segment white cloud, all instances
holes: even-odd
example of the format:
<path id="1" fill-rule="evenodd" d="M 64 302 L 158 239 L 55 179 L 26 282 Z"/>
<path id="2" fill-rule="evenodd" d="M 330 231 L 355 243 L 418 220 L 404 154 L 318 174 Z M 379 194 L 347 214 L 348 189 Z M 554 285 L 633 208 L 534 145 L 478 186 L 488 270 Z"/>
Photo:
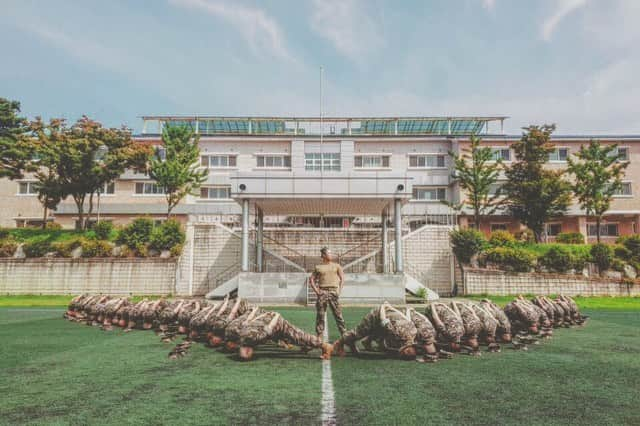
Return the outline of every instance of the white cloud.
<path id="1" fill-rule="evenodd" d="M 541 27 L 541 37 L 546 41 L 550 41 L 553 34 L 556 28 L 562 21 L 565 18 L 573 12 L 585 6 L 586 4 L 586 0 L 559 0 L 556 2 L 557 6 L 553 13 L 545 19 Z"/>
<path id="2" fill-rule="evenodd" d="M 239 4 L 235 1 L 201 0 L 170 0 L 171 3 L 178 6 L 201 10 L 215 17 L 225 20 L 238 31 L 257 55 L 267 51 L 279 58 L 296 62 L 286 46 L 285 37 L 282 30 L 276 21 L 261 9 Z"/>
<path id="3" fill-rule="evenodd" d="M 495 6 L 496 0 L 482 0 L 482 7 L 488 10 L 493 10 Z"/>
<path id="4" fill-rule="evenodd" d="M 384 44 L 384 40 L 381 35 L 382 27 L 380 23 L 373 19 L 367 11 L 368 7 L 359 0 L 314 0 L 311 18 L 311 28 L 322 37 L 331 42 L 338 52 L 356 62 L 361 62 L 364 56 L 369 54 Z"/>

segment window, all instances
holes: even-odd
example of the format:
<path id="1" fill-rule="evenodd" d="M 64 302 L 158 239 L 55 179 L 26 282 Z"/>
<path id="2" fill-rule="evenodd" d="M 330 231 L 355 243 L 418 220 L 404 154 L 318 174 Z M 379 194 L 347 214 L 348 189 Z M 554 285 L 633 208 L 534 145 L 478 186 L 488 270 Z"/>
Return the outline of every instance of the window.
<path id="1" fill-rule="evenodd" d="M 631 196 L 632 194 L 632 187 L 631 182 L 622 182 L 621 184 L 621 188 L 616 192 L 615 196 L 623 196 L 621 197 L 627 196 Z"/>
<path id="2" fill-rule="evenodd" d="M 291 157 L 288 155 L 257 155 L 257 168 L 291 168 Z"/>
<path id="3" fill-rule="evenodd" d="M 354 168 L 390 168 L 390 155 L 356 155 L 354 158 Z"/>
<path id="4" fill-rule="evenodd" d="M 152 182 L 135 182 L 135 194 L 140 195 L 160 195 L 164 194 L 164 188 L 163 188 Z"/>
<path id="5" fill-rule="evenodd" d="M 618 147 L 617 150 L 616 149 L 618 155 L 620 156 L 619 161 L 629 161 L 629 148 L 627 147 Z"/>
<path id="6" fill-rule="evenodd" d="M 218 187 L 200 187 L 200 198 L 205 199 L 230 199 L 230 187 L 224 186 Z"/>
<path id="7" fill-rule="evenodd" d="M 549 154 L 549 161 L 554 162 L 565 162 L 567 161 L 568 153 L 569 152 L 568 148 L 556 148 L 553 152 Z"/>
<path id="8" fill-rule="evenodd" d="M 507 229 L 507 224 L 503 223 L 491 223 L 490 226 L 491 233 L 492 232 L 499 230 L 503 230 L 506 231 Z"/>
<path id="9" fill-rule="evenodd" d="M 549 236 L 556 236 L 562 232 L 562 225 L 559 223 L 551 223 L 546 225 L 546 234 Z"/>
<path id="10" fill-rule="evenodd" d="M 493 157 L 493 161 L 499 161 L 497 160 L 507 161 L 511 161 L 511 156 L 510 154 L 511 152 L 509 148 L 491 148 L 492 150 Z"/>
<path id="11" fill-rule="evenodd" d="M 340 160 L 340 153 L 305 153 L 305 170 L 310 171 L 317 171 L 321 170 L 328 171 L 340 171 L 341 167 Z"/>
<path id="12" fill-rule="evenodd" d="M 414 187 L 413 192 L 413 198 L 417 200 L 426 201 L 437 201 L 446 200 L 446 188 L 426 187 Z"/>
<path id="13" fill-rule="evenodd" d="M 36 184 L 36 182 L 28 182 L 24 181 L 22 182 L 18 182 L 18 194 L 21 195 L 37 195 Z"/>
<path id="14" fill-rule="evenodd" d="M 445 155 L 411 155 L 409 158 L 409 168 L 445 168 Z"/>
<path id="15" fill-rule="evenodd" d="M 498 194 L 499 190 L 500 191 L 500 195 L 505 195 L 504 190 L 503 192 L 502 188 L 504 184 L 502 183 L 494 183 L 490 185 L 489 188 L 488 194 L 492 196 Z"/>
<path id="16" fill-rule="evenodd" d="M 115 182 L 111 182 L 105 184 L 102 190 L 99 190 L 100 195 L 113 195 L 115 192 Z"/>
<path id="17" fill-rule="evenodd" d="M 206 155 L 201 157 L 201 166 L 211 168 L 229 168 L 236 167 L 237 162 L 236 159 L 236 155 Z"/>
<path id="18" fill-rule="evenodd" d="M 155 154 L 158 160 L 159 159 L 161 161 L 165 161 L 166 159 L 166 151 L 165 147 L 161 146 L 156 146 L 155 149 Z"/>
<path id="19" fill-rule="evenodd" d="M 618 228 L 618 224 L 600 224 L 600 236 L 618 236 L 619 234 Z M 597 227 L 595 223 L 588 223 L 587 230 L 588 236 L 596 236 L 597 232 Z"/>

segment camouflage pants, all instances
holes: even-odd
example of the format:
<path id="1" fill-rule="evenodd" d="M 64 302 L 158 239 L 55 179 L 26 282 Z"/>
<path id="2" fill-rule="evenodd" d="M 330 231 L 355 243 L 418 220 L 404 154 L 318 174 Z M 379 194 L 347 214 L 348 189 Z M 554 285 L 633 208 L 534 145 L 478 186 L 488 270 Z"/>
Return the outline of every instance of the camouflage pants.
<path id="1" fill-rule="evenodd" d="M 253 347 L 266 342 L 270 340 L 275 341 L 282 340 L 293 345 L 311 348 L 318 348 L 323 344 L 321 339 L 300 329 L 293 325 L 283 318 L 279 318 L 274 328 L 269 330 L 265 323 L 256 322 L 247 324 L 237 330 L 239 341 L 242 346 L 249 346 Z"/>
<path id="2" fill-rule="evenodd" d="M 325 321 L 324 321 L 327 305 L 330 307 L 334 317 L 341 336 L 346 332 L 346 326 L 342 314 L 341 307 L 339 301 L 339 295 L 336 291 L 319 289 L 319 294 L 316 303 L 316 332 L 317 336 L 322 336 L 325 328 Z"/>
<path id="3" fill-rule="evenodd" d="M 342 336 L 342 341 L 347 344 L 351 344 L 365 337 L 371 337 L 375 339 L 378 339 L 383 337 L 380 332 L 380 328 L 379 326 L 380 322 L 379 309 L 374 309 L 368 313 L 355 328 L 345 332 Z"/>

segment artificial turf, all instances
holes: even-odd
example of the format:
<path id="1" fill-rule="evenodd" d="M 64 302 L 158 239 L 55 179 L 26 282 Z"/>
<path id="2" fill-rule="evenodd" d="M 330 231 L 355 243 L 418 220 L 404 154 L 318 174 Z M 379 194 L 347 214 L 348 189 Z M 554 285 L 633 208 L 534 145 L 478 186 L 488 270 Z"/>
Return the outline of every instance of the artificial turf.
<path id="1" fill-rule="evenodd" d="M 259 351 L 254 362 L 242 363 L 227 355 L 196 344 L 185 358 L 173 361 L 166 357 L 172 345 L 163 344 L 151 331 L 107 332 L 61 319 L 62 309 L 34 307 L 0 308 L 0 423 L 119 424 L 319 424 L 322 368 L 315 351 L 307 355 L 270 346 Z M 555 330 L 553 339 L 524 352 L 504 348 L 502 353 L 478 357 L 460 356 L 431 365 L 389 359 L 380 354 L 366 354 L 360 357 L 333 358 L 332 365 L 338 424 L 416 424 L 421 423 L 470 424 L 639 424 L 640 416 L 637 406 L 640 394 L 640 303 L 624 309 L 588 309 L 591 319 L 586 327 Z M 311 308 L 278 308 L 286 318 L 309 331 L 313 329 L 314 312 Z M 369 309 L 365 308 L 345 308 L 347 326 L 354 326 Z M 337 336 L 331 317 L 331 335 Z"/>

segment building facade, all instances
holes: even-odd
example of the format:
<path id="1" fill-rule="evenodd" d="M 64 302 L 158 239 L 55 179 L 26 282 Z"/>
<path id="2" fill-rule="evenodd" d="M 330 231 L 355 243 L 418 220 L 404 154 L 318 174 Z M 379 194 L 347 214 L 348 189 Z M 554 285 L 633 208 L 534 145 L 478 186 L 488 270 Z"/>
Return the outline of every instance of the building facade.
<path id="1" fill-rule="evenodd" d="M 143 116 L 143 132 L 134 138 L 138 142 L 161 147 L 161 129 L 168 124 L 190 126 L 200 135 L 201 165 L 209 170 L 207 181 L 197 194 L 187 196 L 174 210 L 175 217 L 185 223 L 219 223 L 241 228 L 245 214 L 251 215 L 253 223 L 259 217 L 264 227 L 309 228 L 380 228 L 399 210 L 403 226 L 414 230 L 424 224 L 451 224 L 452 219 L 464 227 L 471 222 L 466 214 L 458 215 L 441 201 L 458 202 L 463 197 L 453 177 L 451 152 L 459 153 L 469 145 L 469 135 L 476 134 L 507 164 L 513 160 L 512 143 L 521 137 L 502 134 L 502 124 L 507 117 L 409 117 L 387 118 L 364 117 L 342 118 L 236 117 L 197 117 Z M 96 201 L 94 218 L 123 224 L 140 215 L 163 221 L 167 210 L 163 190 L 145 175 L 127 172 L 107 187 Z M 640 136 L 596 136 L 604 144 L 618 144 L 619 151 L 630 164 L 626 171 L 623 188 L 607 214 L 601 230 L 605 240 L 637 232 L 640 228 L 640 201 L 636 196 L 640 191 L 640 167 Z M 29 177 L 18 181 L 0 180 L 0 226 L 33 226 L 42 223 L 42 212 Z M 579 207 L 574 205 L 565 216 L 547 223 L 547 238 L 552 241 L 559 232 L 580 232 L 591 237 L 596 233 L 595 224 L 589 222 Z M 590 140 L 591 136 L 552 136 L 557 149 L 550 158 L 549 167 L 562 168 L 566 166 L 566 159 Z M 517 231 L 522 226 L 505 215 L 482 218 L 481 230 L 487 232 L 498 229 Z M 51 219 L 71 229 L 76 222 L 76 205 L 70 200 L 64 200 Z"/>

